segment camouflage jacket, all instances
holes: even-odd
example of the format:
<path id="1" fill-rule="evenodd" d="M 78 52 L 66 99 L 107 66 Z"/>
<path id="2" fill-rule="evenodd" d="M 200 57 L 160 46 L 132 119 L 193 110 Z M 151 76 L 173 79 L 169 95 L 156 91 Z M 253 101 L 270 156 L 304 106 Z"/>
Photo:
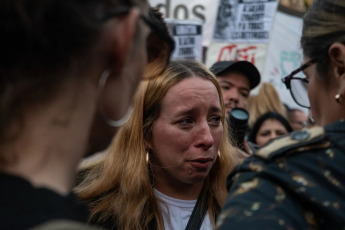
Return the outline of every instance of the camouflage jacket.
<path id="1" fill-rule="evenodd" d="M 238 229 L 345 229 L 345 121 L 343 120 L 324 128 L 316 127 L 302 131 L 294 132 L 287 136 L 274 140 L 269 144 L 258 151 L 255 155 L 250 157 L 232 171 L 228 178 L 229 195 L 217 222 L 218 229 L 227 229 L 231 230 Z"/>

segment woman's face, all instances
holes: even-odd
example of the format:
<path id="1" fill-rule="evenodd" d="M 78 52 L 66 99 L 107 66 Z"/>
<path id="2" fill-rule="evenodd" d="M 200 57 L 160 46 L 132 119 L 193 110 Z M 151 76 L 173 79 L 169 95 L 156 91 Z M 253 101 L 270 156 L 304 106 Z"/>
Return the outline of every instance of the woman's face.
<path id="1" fill-rule="evenodd" d="M 216 87 L 211 81 L 196 76 L 184 79 L 169 89 L 166 94 L 161 103 L 160 115 L 157 120 L 153 123 L 152 138 L 152 154 L 151 158 L 153 163 L 155 185 L 158 190 L 163 186 L 182 188 L 191 185 L 200 184 L 207 176 L 217 158 L 218 150 L 222 139 L 223 131 L 223 126 L 221 122 L 222 112 L 218 93 Z"/>
<path id="2" fill-rule="evenodd" d="M 273 119 L 267 119 L 267 120 L 263 122 L 256 136 L 256 144 L 260 147 L 261 147 L 267 143 L 270 140 L 279 136 L 287 134 L 288 132 L 284 126 L 278 121 Z"/>
<path id="3" fill-rule="evenodd" d="M 339 111 L 339 106 L 335 100 L 335 96 L 337 92 L 338 87 L 334 79 L 330 79 L 333 77 L 330 74 L 321 76 L 321 75 L 317 70 L 317 64 L 314 64 L 308 68 L 304 70 L 304 74 L 309 81 L 308 90 L 308 95 L 310 102 L 310 108 L 313 118 L 318 125 L 324 126 L 332 123 L 340 119 L 343 113 Z M 304 59 L 304 63 L 310 60 L 310 58 L 306 57 Z"/>

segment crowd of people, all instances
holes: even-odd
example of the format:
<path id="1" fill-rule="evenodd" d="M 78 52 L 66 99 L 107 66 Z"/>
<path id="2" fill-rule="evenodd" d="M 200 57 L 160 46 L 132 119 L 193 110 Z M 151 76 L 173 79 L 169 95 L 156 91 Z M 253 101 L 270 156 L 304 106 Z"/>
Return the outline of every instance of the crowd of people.
<path id="1" fill-rule="evenodd" d="M 161 14 L 144 0 L 109 0 L 77 1 L 39 0 L 34 2 L 6 0 L 0 3 L 1 27 L 3 33 L 0 79 L 0 180 L 2 184 L 0 200 L 0 229 L 158 229 L 184 229 L 188 230 L 233 229 L 342 229 L 345 225 L 344 199 L 345 157 L 345 25 L 345 2 L 336 0 L 315 0 L 303 19 L 301 43 L 304 57 L 302 65 L 282 80 L 297 104 L 309 110 L 309 115 L 299 108 L 290 108 L 283 104 L 273 86 L 262 81 L 258 69 L 251 62 L 234 60 L 215 62 L 209 69 L 201 62 L 190 60 L 169 60 L 175 45 Z M 256 96 L 250 93 L 257 85 L 261 88 Z M 303 70 L 305 78 L 295 76 Z"/>

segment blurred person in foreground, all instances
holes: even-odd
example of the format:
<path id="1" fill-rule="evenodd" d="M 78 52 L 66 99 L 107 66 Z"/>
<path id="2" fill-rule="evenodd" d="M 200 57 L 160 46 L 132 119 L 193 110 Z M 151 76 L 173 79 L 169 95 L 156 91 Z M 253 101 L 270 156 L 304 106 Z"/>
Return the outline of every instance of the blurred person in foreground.
<path id="1" fill-rule="evenodd" d="M 0 26 L 2 33 L 0 79 L 0 181 L 1 185 L 0 200 L 0 229 L 27 229 L 51 220 L 64 220 L 78 222 L 87 222 L 87 207 L 79 203 L 71 191 L 74 184 L 77 165 L 85 153 L 100 150 L 110 143 L 99 143 L 91 134 L 106 127 L 111 120 L 121 117 L 122 112 L 128 107 L 137 86 L 142 77 L 147 61 L 153 62 L 147 42 L 154 30 L 147 19 L 149 7 L 146 1 L 79 1 L 75 0 L 67 1 L 50 0 L 40 1 L 16 1 L 8 0 L 0 2 Z M 169 56 L 164 54 L 165 50 L 160 46 L 162 57 L 156 57 L 158 61 L 166 61 L 165 68 Z M 110 141 L 114 133 L 114 128 L 110 127 L 108 133 Z"/>
<path id="2" fill-rule="evenodd" d="M 140 86 L 134 102 L 133 110 L 128 121 L 122 126 L 104 158 L 83 166 L 81 173 L 84 178 L 75 190 L 80 198 L 88 203 L 91 211 L 90 223 L 110 229 L 195 229 L 195 221 L 200 229 L 214 229 L 216 219 L 227 195 L 226 186 L 226 177 L 237 162 L 234 150 L 228 142 L 224 108 L 220 87 L 215 77 L 203 64 L 193 61 L 171 61 L 166 70 L 159 78 L 143 82 Z"/>
<path id="3" fill-rule="evenodd" d="M 260 149 L 255 155 L 248 158 L 229 175 L 228 182 L 229 194 L 227 200 L 217 224 L 219 229 L 343 229 L 345 225 L 345 153 L 345 23 L 339 23 L 345 21 L 345 1 L 331 0 L 315 0 L 308 12 L 304 15 L 301 43 L 304 56 L 303 65 L 282 80 L 290 90 L 297 104 L 306 107 L 310 107 L 312 114 L 318 126 L 302 131 L 292 132 L 289 136 L 274 140 L 271 144 Z M 302 78 L 294 76 L 301 71 L 305 72 L 306 78 Z"/>

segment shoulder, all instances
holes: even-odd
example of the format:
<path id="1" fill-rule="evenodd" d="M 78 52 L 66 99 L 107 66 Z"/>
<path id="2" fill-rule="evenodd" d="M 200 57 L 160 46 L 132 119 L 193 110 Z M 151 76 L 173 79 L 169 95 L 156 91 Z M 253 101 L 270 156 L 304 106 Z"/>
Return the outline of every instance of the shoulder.
<path id="1" fill-rule="evenodd" d="M 72 230 L 101 230 L 104 228 L 100 228 L 95 226 L 91 226 L 84 223 L 74 221 L 66 220 L 52 220 L 54 221 L 49 221 L 40 225 L 31 228 L 31 230 L 67 230 L 65 229 Z"/>
<path id="2" fill-rule="evenodd" d="M 328 147 L 329 143 L 327 140 L 324 129 L 323 127 L 312 127 L 314 128 L 307 129 L 300 131 L 295 131 L 288 135 L 274 140 L 267 145 L 263 147 L 255 153 L 256 156 L 262 158 L 266 159 L 270 159 L 275 158 L 280 156 L 284 156 L 292 152 L 296 153 L 308 150 L 315 149 L 323 149 Z"/>

